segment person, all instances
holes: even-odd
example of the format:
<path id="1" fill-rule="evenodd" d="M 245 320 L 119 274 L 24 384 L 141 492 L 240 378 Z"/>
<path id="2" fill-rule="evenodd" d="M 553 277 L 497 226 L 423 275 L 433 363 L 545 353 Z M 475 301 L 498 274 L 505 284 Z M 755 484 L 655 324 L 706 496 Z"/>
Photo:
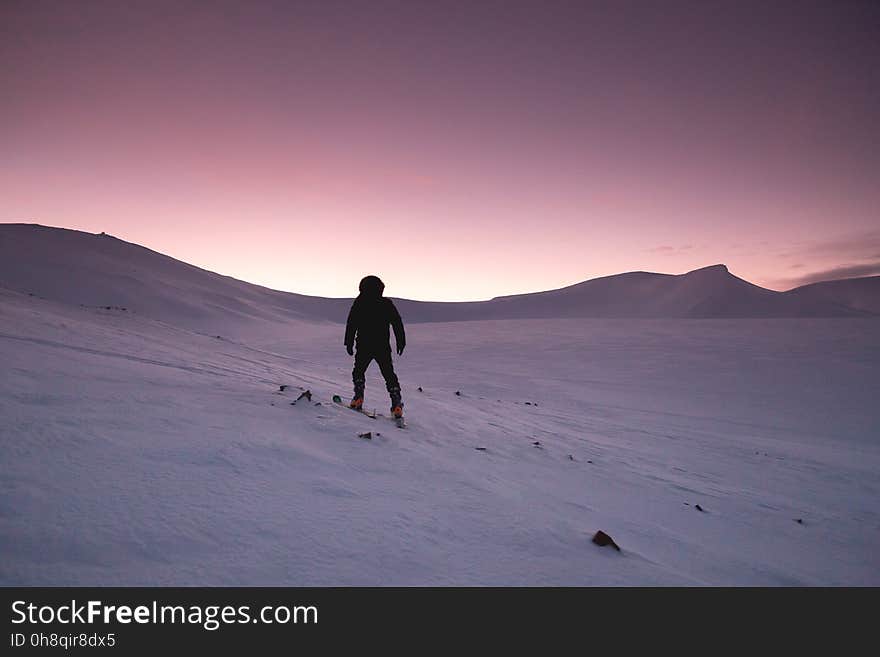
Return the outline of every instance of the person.
<path id="1" fill-rule="evenodd" d="M 391 413 L 396 418 L 402 418 L 403 406 L 399 381 L 394 371 L 391 351 L 389 325 L 393 328 L 398 356 L 403 354 L 406 343 L 403 321 L 392 300 L 383 296 L 385 285 L 378 276 L 368 275 L 359 282 L 359 294 L 352 304 L 347 320 L 344 343 L 348 354 L 355 357 L 352 378 L 354 386 L 354 395 L 349 406 L 357 410 L 363 407 L 366 371 L 372 360 L 376 360 L 386 383 L 386 387 L 391 399 Z"/>

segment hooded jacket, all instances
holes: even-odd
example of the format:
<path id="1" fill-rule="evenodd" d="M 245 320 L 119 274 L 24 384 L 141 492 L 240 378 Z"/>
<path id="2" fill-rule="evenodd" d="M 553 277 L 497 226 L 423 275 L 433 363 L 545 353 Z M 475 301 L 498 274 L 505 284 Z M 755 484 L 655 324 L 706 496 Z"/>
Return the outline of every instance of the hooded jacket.
<path id="1" fill-rule="evenodd" d="M 389 326 L 393 328 L 398 351 L 402 350 L 406 343 L 404 327 L 401 317 L 391 299 L 383 297 L 384 285 L 377 276 L 367 276 L 360 282 L 359 289 L 360 295 L 354 300 L 348 316 L 345 335 L 345 346 L 350 347 L 356 343 L 358 350 L 379 353 L 390 350 L 390 335 Z"/>

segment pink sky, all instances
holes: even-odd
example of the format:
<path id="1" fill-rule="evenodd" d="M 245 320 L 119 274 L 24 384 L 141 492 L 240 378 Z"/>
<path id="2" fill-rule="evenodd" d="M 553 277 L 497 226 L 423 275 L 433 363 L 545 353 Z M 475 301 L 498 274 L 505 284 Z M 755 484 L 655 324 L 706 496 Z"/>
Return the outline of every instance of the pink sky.
<path id="1" fill-rule="evenodd" d="M 27 2 L 11 1 L 0 9 L 0 221 L 37 223 L 111 234 L 215 271 L 279 289 L 326 296 L 351 296 L 364 273 L 378 273 L 392 296 L 437 300 L 475 299 L 558 287 L 585 279 L 634 269 L 677 273 L 719 262 L 752 282 L 782 290 L 818 276 L 880 274 L 880 170 L 877 9 L 869 3 L 721 3 L 704 10 L 697 2 L 652 9 L 650 3 L 557 3 Z"/>

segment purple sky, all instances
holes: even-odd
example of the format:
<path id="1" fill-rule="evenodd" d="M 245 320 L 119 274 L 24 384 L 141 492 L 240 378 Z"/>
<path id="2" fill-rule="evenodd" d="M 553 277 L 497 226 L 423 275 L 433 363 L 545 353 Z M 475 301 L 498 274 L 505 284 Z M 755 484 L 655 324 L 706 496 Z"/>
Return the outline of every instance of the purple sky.
<path id="1" fill-rule="evenodd" d="M 603 275 L 638 269 L 676 273 L 723 261 L 737 275 L 778 290 L 823 277 L 880 274 L 880 2 L 530 2 L 128 2 L 54 2 L 3 0 L 0 9 L 0 222 L 26 221 L 113 234 L 209 269 L 279 289 L 329 296 L 351 296 L 361 275 L 374 272 L 386 279 L 388 295 L 425 299 L 473 299 L 552 288 Z"/>

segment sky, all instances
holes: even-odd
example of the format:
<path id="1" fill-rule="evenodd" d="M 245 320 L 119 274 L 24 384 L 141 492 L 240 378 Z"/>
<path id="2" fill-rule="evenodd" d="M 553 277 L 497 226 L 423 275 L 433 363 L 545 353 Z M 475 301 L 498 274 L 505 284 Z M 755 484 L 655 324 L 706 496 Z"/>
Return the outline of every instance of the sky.
<path id="1" fill-rule="evenodd" d="M 352 296 L 363 274 L 381 275 L 390 296 L 430 300 L 467 300 L 556 288 L 595 277 L 636 270 L 680 273 L 719 262 L 749 281 L 779 290 L 820 279 L 880 274 L 880 3 L 848 1 L 701 2 L 407 1 L 86 1 L 1 0 L 0 5 L 0 222 L 30 222 L 115 235 L 208 269 L 273 288 L 323 296 Z"/>

